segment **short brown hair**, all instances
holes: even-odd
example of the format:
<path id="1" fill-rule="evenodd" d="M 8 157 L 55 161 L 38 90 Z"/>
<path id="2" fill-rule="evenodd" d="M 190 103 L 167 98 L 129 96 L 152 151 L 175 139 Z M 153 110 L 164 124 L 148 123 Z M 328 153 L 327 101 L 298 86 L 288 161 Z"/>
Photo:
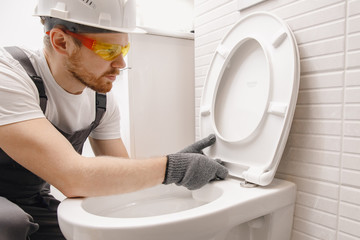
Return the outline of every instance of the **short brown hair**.
<path id="1" fill-rule="evenodd" d="M 50 36 L 46 34 L 45 34 L 43 38 L 43 42 L 45 49 L 50 50 L 48 51 L 52 51 L 52 45 L 50 41 Z M 79 47 L 81 46 L 81 41 L 80 41 L 77 39 L 73 38 L 75 44 Z M 53 27 L 56 28 L 65 29 L 67 28 L 61 25 L 57 25 Z M 46 18 L 42 18 L 41 16 L 40 20 L 43 25 L 45 25 Z"/>

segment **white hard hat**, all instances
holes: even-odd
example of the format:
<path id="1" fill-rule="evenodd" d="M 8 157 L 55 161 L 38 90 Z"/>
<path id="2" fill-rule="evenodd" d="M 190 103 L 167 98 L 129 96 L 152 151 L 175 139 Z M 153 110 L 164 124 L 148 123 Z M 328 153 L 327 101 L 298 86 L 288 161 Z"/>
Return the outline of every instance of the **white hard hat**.
<path id="1" fill-rule="evenodd" d="M 34 16 L 39 16 L 52 21 L 47 27 L 51 28 L 58 24 L 68 23 L 69 24 L 74 23 L 74 26 L 78 24 L 89 27 L 91 28 L 84 28 L 91 32 L 111 31 L 112 32 L 137 33 L 145 32 L 144 31 L 136 27 L 136 0 L 38 0 L 38 3 L 35 9 Z M 82 30 L 74 27 L 74 29 L 68 29 L 71 30 L 75 30 L 79 32 L 86 32 L 86 30 Z"/>

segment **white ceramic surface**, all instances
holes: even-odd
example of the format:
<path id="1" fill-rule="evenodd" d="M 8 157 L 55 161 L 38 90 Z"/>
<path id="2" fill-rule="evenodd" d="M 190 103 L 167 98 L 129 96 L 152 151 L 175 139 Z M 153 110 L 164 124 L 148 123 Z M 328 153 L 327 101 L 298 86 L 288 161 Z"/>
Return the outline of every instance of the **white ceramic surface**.
<path id="1" fill-rule="evenodd" d="M 228 180 L 212 183 L 199 190 L 191 191 L 184 188 L 171 185 L 163 185 L 137 192 L 120 195 L 82 199 L 66 199 L 59 206 L 58 213 L 60 226 L 66 238 L 70 240 L 98 240 L 102 239 L 111 240 L 119 239 L 134 240 L 144 239 L 149 240 L 177 240 L 224 239 L 230 230 L 236 226 L 249 221 L 272 213 L 285 207 L 290 218 L 284 218 L 280 228 L 286 230 L 286 224 L 290 224 L 289 230 L 281 233 L 282 237 L 275 240 L 289 239 L 296 188 L 294 184 L 286 181 L 275 179 L 268 187 L 242 188 L 238 180 L 228 179 Z M 175 204 L 168 205 L 168 202 L 162 200 L 171 198 L 180 198 Z M 146 209 L 137 206 L 138 203 L 142 204 L 143 199 L 150 199 L 146 204 Z M 154 212 L 158 214 L 154 216 Z M 171 200 L 170 203 L 175 203 Z"/>

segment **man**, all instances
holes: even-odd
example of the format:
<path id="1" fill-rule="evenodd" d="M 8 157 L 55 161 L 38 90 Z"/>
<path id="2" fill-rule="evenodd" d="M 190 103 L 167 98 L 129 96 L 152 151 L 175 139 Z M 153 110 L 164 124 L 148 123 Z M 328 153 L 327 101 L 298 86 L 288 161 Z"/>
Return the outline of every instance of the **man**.
<path id="1" fill-rule="evenodd" d="M 188 147 L 177 153 L 166 156 L 139 160 L 129 158 L 120 136 L 120 114 L 111 92 L 112 84 L 121 69 L 126 67 L 124 58 L 130 47 L 128 34 L 137 31 L 133 24 L 135 6 L 133 0 L 94 0 L 90 1 L 76 0 L 39 0 L 35 15 L 40 16 L 45 29 L 44 46 L 43 51 L 13 48 L 0 48 L 0 239 L 47 239 L 64 239 L 58 226 L 56 212 L 59 202 L 49 194 L 49 184 L 53 185 L 68 197 L 83 197 L 116 194 L 134 191 L 159 184 L 169 184 L 173 183 L 192 189 L 200 188 L 211 180 L 224 179 L 228 173 L 218 160 L 212 160 L 203 154 L 202 149 L 215 143 L 215 137 L 212 135 Z M 83 144 L 88 136 L 96 157 L 83 157 L 81 153 Z"/>

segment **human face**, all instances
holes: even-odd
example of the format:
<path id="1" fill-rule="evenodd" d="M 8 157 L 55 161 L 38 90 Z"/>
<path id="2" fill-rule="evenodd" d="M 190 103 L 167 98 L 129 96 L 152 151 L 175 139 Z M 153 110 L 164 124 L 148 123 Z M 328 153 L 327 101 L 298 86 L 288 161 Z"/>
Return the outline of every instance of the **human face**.
<path id="1" fill-rule="evenodd" d="M 88 48 L 84 48 L 80 47 L 80 48 L 71 53 L 65 64 L 67 69 L 72 75 L 76 79 L 84 85 L 98 92 L 108 92 L 111 90 L 113 81 L 115 81 L 116 77 L 120 73 L 120 69 L 126 66 L 123 56 L 121 53 L 115 58 L 111 60 L 105 60 L 104 58 L 100 57 L 92 50 Z M 108 33 L 106 34 L 87 34 L 86 37 L 93 38 L 99 42 L 104 42 L 115 45 L 124 46 L 128 45 L 128 35 L 121 33 Z"/>

